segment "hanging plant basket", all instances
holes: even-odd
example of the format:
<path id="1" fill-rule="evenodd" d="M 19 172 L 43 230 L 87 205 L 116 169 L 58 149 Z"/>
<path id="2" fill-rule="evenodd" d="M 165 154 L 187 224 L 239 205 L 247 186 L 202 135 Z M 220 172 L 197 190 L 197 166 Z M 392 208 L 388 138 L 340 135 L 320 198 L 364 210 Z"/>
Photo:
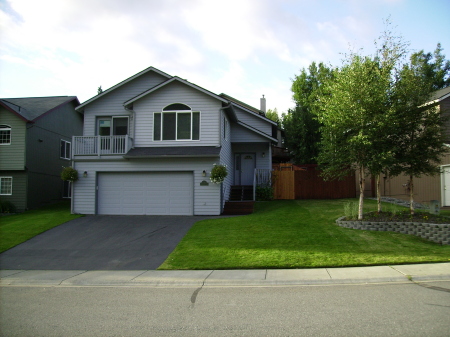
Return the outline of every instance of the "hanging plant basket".
<path id="1" fill-rule="evenodd" d="M 61 173 L 61 179 L 65 181 L 67 181 L 74 182 L 78 180 L 78 171 L 73 168 L 69 166 L 70 167 L 64 167 Z"/>
<path id="2" fill-rule="evenodd" d="M 211 182 L 216 183 L 214 184 L 219 184 L 223 182 L 228 174 L 226 165 L 222 165 L 220 164 L 218 165 L 214 164 L 210 174 L 210 178 Z"/>

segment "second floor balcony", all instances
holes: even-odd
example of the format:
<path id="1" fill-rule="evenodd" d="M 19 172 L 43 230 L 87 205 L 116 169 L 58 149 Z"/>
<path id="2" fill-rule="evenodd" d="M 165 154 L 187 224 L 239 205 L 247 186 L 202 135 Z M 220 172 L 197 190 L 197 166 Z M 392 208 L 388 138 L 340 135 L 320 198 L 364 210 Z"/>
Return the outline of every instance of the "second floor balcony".
<path id="1" fill-rule="evenodd" d="M 132 145 L 132 139 L 127 135 L 121 135 L 119 136 L 74 136 L 72 144 L 73 144 L 73 156 L 90 156 L 113 155 L 122 155 L 127 153 L 131 149 Z"/>

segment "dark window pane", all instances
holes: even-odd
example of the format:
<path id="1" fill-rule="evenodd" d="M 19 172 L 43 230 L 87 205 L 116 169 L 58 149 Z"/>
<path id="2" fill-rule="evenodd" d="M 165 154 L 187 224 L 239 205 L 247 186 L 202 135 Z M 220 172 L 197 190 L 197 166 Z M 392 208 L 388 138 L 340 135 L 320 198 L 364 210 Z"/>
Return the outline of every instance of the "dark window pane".
<path id="1" fill-rule="evenodd" d="M 177 120 L 177 139 L 180 140 L 188 140 L 192 138 L 190 136 L 191 132 L 191 113 L 178 113 Z"/>
<path id="2" fill-rule="evenodd" d="M 163 111 L 175 111 L 192 110 L 187 105 L 179 103 L 174 103 L 164 108 Z"/>
<path id="3" fill-rule="evenodd" d="M 193 115 L 192 118 L 192 140 L 199 140 L 200 130 L 200 113 L 198 112 L 193 112 L 192 115 Z"/>
<path id="4" fill-rule="evenodd" d="M 65 145 L 65 158 L 70 159 L 71 153 L 70 155 L 71 150 L 70 152 L 71 148 L 71 144 L 70 142 L 66 142 Z"/>
<path id="5" fill-rule="evenodd" d="M 176 113 L 164 113 L 163 116 L 163 140 L 175 140 L 176 120 Z"/>
<path id="6" fill-rule="evenodd" d="M 111 122 L 110 120 L 99 120 L 99 133 L 97 133 L 101 136 L 110 136 Z"/>
<path id="7" fill-rule="evenodd" d="M 60 156 L 61 158 L 65 158 L 65 143 L 62 139 L 60 142 Z"/>
<path id="8" fill-rule="evenodd" d="M 128 133 L 128 118 L 113 118 L 113 135 L 127 135 Z"/>
<path id="9" fill-rule="evenodd" d="M 160 141 L 161 139 L 161 113 L 155 113 L 154 116 L 154 126 L 153 135 L 154 135 L 153 139 L 156 141 Z"/>

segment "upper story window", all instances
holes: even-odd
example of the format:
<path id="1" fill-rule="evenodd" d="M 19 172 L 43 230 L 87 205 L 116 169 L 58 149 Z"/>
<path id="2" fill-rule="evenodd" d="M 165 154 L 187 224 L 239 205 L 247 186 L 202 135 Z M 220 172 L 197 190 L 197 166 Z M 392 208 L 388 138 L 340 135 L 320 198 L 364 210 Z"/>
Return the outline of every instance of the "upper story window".
<path id="1" fill-rule="evenodd" d="M 60 143 L 60 158 L 67 159 L 71 159 L 71 143 L 67 141 L 63 140 L 61 140 Z"/>
<path id="2" fill-rule="evenodd" d="M 0 177 L 0 195 L 12 195 L 12 177 Z"/>
<path id="3" fill-rule="evenodd" d="M 11 143 L 11 127 L 8 125 L 0 125 L 0 145 L 10 145 Z"/>
<path id="4" fill-rule="evenodd" d="M 98 123 L 97 134 L 100 136 L 112 136 L 127 135 L 129 127 L 129 116 L 115 116 L 113 117 L 104 117 L 98 118 Z"/>
<path id="5" fill-rule="evenodd" d="M 161 113 L 154 113 L 154 121 L 153 138 L 155 141 L 168 140 L 199 140 L 200 130 L 200 112 L 192 111 L 190 107 L 186 105 L 177 103 L 166 106 Z"/>

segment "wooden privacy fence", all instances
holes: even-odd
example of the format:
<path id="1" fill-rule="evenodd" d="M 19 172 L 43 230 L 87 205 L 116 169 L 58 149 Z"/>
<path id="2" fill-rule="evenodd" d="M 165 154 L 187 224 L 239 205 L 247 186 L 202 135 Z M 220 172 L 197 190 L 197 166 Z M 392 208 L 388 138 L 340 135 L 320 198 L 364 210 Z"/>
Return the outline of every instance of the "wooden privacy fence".
<path id="1" fill-rule="evenodd" d="M 356 183 L 354 175 L 350 175 L 343 180 L 325 181 L 320 176 L 320 170 L 317 169 L 317 165 L 304 165 L 305 170 L 285 171 L 273 171 L 273 177 L 274 199 L 329 199 L 348 198 L 356 196 Z"/>

